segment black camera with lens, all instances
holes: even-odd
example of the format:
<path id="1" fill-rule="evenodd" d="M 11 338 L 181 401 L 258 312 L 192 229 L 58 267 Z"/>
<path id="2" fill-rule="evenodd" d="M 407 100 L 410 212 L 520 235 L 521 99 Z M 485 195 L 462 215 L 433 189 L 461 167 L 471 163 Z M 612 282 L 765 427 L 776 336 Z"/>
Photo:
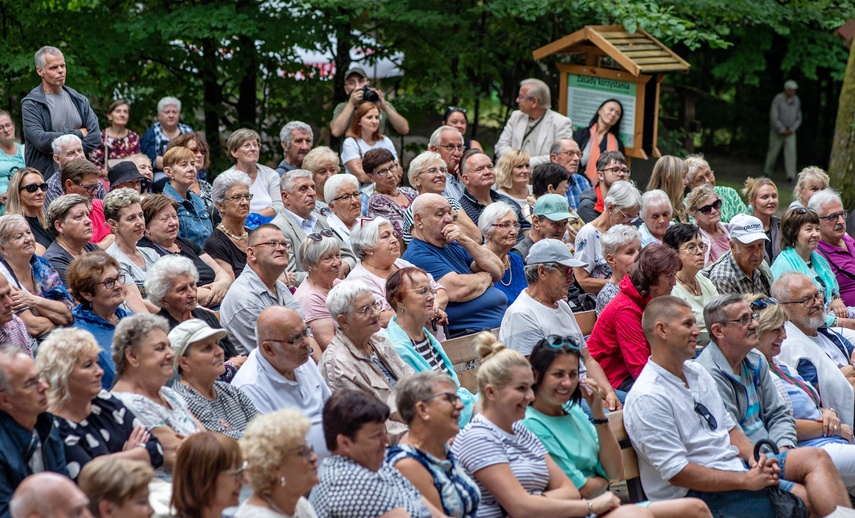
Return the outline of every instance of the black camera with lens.
<path id="1" fill-rule="evenodd" d="M 372 90 L 369 85 L 365 85 L 362 87 L 363 95 L 363 100 L 374 103 L 378 102 L 380 98 L 378 94 Z"/>

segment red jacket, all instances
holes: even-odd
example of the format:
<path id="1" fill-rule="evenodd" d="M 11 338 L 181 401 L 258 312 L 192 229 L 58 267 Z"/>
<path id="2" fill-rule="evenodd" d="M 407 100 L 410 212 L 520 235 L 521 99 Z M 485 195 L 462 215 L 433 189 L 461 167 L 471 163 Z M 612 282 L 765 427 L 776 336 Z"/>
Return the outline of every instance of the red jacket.
<path id="1" fill-rule="evenodd" d="M 587 344 L 590 353 L 600 364 L 613 387 L 617 388 L 630 376 L 637 378 L 646 364 L 651 352 L 643 332 L 641 324 L 643 311 L 650 299 L 640 295 L 627 275 L 619 284 L 620 291 L 614 299 L 607 304 L 597 319 Z"/>

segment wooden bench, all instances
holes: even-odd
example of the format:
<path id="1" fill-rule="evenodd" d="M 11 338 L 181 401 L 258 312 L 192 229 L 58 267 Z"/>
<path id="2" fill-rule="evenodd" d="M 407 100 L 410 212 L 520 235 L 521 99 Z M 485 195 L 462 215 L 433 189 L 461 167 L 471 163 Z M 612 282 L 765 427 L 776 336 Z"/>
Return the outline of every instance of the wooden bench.
<path id="1" fill-rule="evenodd" d="M 587 337 L 593 330 L 597 317 L 595 310 L 589 310 L 573 314 L 582 332 L 583 336 Z"/>
<path id="2" fill-rule="evenodd" d="M 459 379 L 461 386 L 467 389 L 474 394 L 478 392 L 478 386 L 476 374 L 478 366 L 480 365 L 480 359 L 475 349 L 474 340 L 476 334 L 473 334 L 447 340 L 441 344 L 447 356 L 448 356 Z M 498 337 L 498 328 L 491 330 Z"/>
<path id="3" fill-rule="evenodd" d="M 623 410 L 608 413 L 609 426 L 618 443 L 621 448 L 622 464 L 623 470 L 621 477 L 610 482 L 626 481 L 631 501 L 636 503 L 646 499 L 643 489 L 641 485 L 637 454 L 633 448 L 624 426 L 623 417 Z"/>

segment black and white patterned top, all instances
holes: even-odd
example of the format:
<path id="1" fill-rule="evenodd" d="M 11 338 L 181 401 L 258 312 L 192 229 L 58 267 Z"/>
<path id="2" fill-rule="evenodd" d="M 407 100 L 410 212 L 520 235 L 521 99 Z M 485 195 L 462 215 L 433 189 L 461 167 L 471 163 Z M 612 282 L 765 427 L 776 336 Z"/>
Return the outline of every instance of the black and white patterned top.
<path id="1" fill-rule="evenodd" d="M 404 508 L 410 517 L 417 518 L 430 517 L 431 513 L 421 500 L 420 492 L 395 468 L 384 464 L 377 473 L 348 458 L 340 455 L 334 455 L 324 460 L 320 467 L 319 474 L 320 482 L 313 490 L 310 496 L 310 500 L 319 518 L 353 518 L 376 517 L 397 508 Z"/>
<path id="2" fill-rule="evenodd" d="M 446 366 L 437 352 L 432 346 L 429 339 L 426 335 L 424 340 L 417 343 L 413 341 L 413 345 L 416 351 L 430 366 L 431 370 L 442 372 L 448 374 L 448 371 Z"/>
<path id="3" fill-rule="evenodd" d="M 239 389 L 221 381 L 215 381 L 214 388 L 218 397 L 212 401 L 206 398 L 190 387 L 180 382 L 174 384 L 173 388 L 186 402 L 191 412 L 204 426 L 208 430 L 220 433 L 236 439 L 242 438 L 244 431 L 251 420 L 259 414 L 255 406 L 249 398 Z"/>
<path id="4" fill-rule="evenodd" d="M 83 467 L 95 457 L 123 451 L 124 446 L 136 426 L 141 424 L 132 412 L 119 400 L 103 389 L 93 400 L 90 415 L 79 424 L 55 415 L 55 420 L 60 436 L 63 441 L 68 470 L 71 478 L 76 480 Z M 159 442 L 152 434 L 146 446 L 153 467 L 160 467 L 163 463 L 163 452 Z"/>

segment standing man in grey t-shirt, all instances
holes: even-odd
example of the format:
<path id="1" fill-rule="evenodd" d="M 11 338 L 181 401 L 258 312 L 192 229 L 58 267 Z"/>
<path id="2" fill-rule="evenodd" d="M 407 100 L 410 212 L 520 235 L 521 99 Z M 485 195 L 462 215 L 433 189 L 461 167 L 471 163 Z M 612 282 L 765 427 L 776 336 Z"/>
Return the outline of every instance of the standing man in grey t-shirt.
<path id="1" fill-rule="evenodd" d="M 36 72 L 42 78 L 42 83 L 31 91 L 22 101 L 23 130 L 25 147 L 25 161 L 27 166 L 36 168 L 47 179 L 57 171 L 53 158 L 52 141 L 59 136 L 66 134 L 74 134 L 82 140 L 84 153 L 88 156 L 91 151 L 101 145 L 101 135 L 97 118 L 86 97 L 65 85 L 66 75 L 66 63 L 60 50 L 54 47 L 44 46 L 35 53 Z"/>

